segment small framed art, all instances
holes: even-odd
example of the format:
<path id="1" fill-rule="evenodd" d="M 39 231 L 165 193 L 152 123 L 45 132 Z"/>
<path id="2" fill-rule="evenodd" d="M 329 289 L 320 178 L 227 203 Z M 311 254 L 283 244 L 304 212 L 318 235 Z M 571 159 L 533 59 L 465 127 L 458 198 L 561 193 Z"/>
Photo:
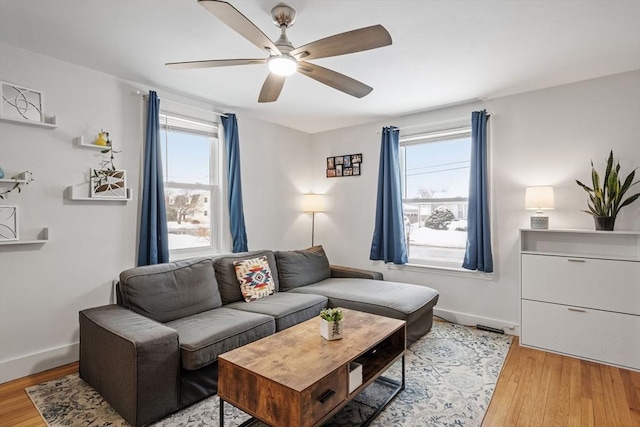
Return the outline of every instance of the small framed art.
<path id="1" fill-rule="evenodd" d="M 95 169 L 91 169 L 91 176 L 90 195 L 92 198 L 113 199 L 127 199 L 126 178 L 126 170 Z"/>
<path id="2" fill-rule="evenodd" d="M 42 92 L 24 87 L 5 82 L 0 82 L 2 95 L 2 99 L 0 105 L 0 115 L 5 118 L 9 119 L 31 121 L 44 123 Z"/>
<path id="3" fill-rule="evenodd" d="M 8 206 L 4 205 L 0 207 L 0 241 L 8 241 L 19 240 L 18 211 L 18 206 Z"/>

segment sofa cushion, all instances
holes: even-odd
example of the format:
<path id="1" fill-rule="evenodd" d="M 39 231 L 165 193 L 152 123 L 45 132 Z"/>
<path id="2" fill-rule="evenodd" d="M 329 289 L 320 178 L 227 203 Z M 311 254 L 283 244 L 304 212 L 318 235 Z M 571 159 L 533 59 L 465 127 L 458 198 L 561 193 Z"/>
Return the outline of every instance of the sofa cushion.
<path id="1" fill-rule="evenodd" d="M 267 250 L 262 250 L 260 251 L 253 251 L 240 253 L 219 255 L 213 258 L 213 264 L 220 292 L 222 303 L 225 304 L 244 300 L 239 285 L 234 266 L 235 261 L 245 260 L 255 258 L 259 256 L 266 256 L 272 275 L 275 287 L 275 292 L 279 291 L 278 269 L 273 251 Z"/>
<path id="2" fill-rule="evenodd" d="M 210 364 L 217 360 L 218 355 L 275 333 L 275 322 L 273 318 L 266 315 L 235 310 L 222 307 L 172 321 L 165 325 L 178 331 L 182 368 L 189 370 L 195 370 Z"/>
<path id="3" fill-rule="evenodd" d="M 299 294 L 280 292 L 265 298 L 250 303 L 242 302 L 231 303 L 224 307 L 229 308 L 268 315 L 275 318 L 276 326 L 276 330 L 280 331 L 294 325 L 319 315 L 320 310 L 326 306 L 327 302 L 327 298 L 321 295 Z"/>
<path id="4" fill-rule="evenodd" d="M 177 262 L 138 267 L 123 271 L 120 275 L 119 291 L 122 305 L 126 308 L 160 322 L 166 322 L 222 306 L 222 304 L 211 258 L 194 258 Z"/>
<path id="5" fill-rule="evenodd" d="M 279 277 L 281 289 L 285 291 L 299 287 L 315 283 L 331 277 L 331 270 L 330 265 L 322 246 L 315 246 L 310 248 L 302 250 L 286 251 L 277 251 L 275 254 L 278 267 Z"/>
<path id="6" fill-rule="evenodd" d="M 271 295 L 275 292 L 275 287 L 266 256 L 259 257 L 246 260 L 234 261 L 234 266 L 238 282 L 240 286 L 241 292 L 246 302 L 250 302 Z"/>

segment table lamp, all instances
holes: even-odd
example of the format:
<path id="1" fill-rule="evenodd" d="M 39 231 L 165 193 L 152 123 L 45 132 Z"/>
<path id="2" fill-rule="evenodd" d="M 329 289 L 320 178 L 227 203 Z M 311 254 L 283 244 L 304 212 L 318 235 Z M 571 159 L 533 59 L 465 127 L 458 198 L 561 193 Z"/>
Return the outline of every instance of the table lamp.
<path id="1" fill-rule="evenodd" d="M 525 195 L 525 205 L 526 209 L 536 210 L 536 214 L 531 217 L 531 229 L 548 229 L 549 221 L 548 216 L 543 216 L 543 210 L 554 209 L 554 196 L 553 187 L 549 186 L 535 186 L 526 188 Z"/>

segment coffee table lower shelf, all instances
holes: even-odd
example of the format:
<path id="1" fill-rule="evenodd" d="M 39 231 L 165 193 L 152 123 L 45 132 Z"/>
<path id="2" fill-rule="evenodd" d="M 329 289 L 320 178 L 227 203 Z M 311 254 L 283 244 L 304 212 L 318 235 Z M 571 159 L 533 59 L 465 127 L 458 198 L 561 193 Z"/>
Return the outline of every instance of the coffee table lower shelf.
<path id="1" fill-rule="evenodd" d="M 388 397 L 364 422 L 360 424 L 360 427 L 367 427 L 388 405 L 405 387 L 405 357 L 403 353 L 401 360 L 402 367 L 401 372 L 401 381 L 396 380 L 382 376 L 377 377 L 373 382 L 391 388 L 391 393 Z M 219 423 L 220 427 L 224 427 L 224 399 L 220 398 L 219 401 Z M 261 422 L 263 422 L 257 418 L 251 417 L 237 427 L 249 427 Z M 360 393 L 353 393 L 351 398 L 348 399 L 336 408 L 334 411 L 336 413 L 343 408 L 358 396 Z"/>

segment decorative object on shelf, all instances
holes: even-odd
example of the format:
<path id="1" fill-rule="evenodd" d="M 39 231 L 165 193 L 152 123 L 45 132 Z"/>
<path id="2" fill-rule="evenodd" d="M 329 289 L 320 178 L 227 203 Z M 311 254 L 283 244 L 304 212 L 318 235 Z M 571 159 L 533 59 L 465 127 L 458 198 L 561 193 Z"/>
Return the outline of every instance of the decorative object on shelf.
<path id="1" fill-rule="evenodd" d="M 111 145 L 111 141 L 109 138 L 109 133 L 104 131 L 105 130 L 101 130 L 98 134 L 98 137 L 95 139 L 94 144 L 98 146 L 109 146 Z"/>
<path id="2" fill-rule="evenodd" d="M 5 183 L 11 185 L 11 187 L 5 190 L 0 190 L 0 199 L 3 199 L 8 196 L 8 194 L 15 190 L 20 194 L 22 185 L 27 185 L 34 180 L 30 171 L 24 171 L 14 176 L 9 179 L 4 179 L 0 178 L 0 183 Z"/>
<path id="3" fill-rule="evenodd" d="M 18 216 L 18 206 L 0 206 L 0 241 L 13 241 L 19 239 Z"/>
<path id="4" fill-rule="evenodd" d="M 108 159 L 102 160 L 99 170 L 92 168 L 90 172 L 90 197 L 94 198 L 109 199 L 127 199 L 126 176 L 126 171 L 117 169 L 114 163 L 114 154 L 119 153 L 113 149 L 112 141 L 109 138 L 109 133 L 103 130 L 98 133 L 98 137 L 94 143 L 98 145 L 104 144 L 105 149 L 100 152 L 109 155 Z"/>
<path id="5" fill-rule="evenodd" d="M 127 199 L 126 176 L 126 170 L 108 169 L 95 169 L 91 168 L 91 175 L 90 196 L 93 198 L 116 199 Z"/>
<path id="6" fill-rule="evenodd" d="M 606 167 L 604 178 L 601 184 L 599 175 L 591 160 L 592 172 L 592 187 L 587 186 L 578 180 L 575 182 L 589 194 L 588 210 L 582 210 L 593 216 L 595 224 L 596 230 L 613 231 L 615 226 L 615 221 L 620 209 L 636 201 L 640 196 L 640 192 L 628 197 L 624 200 L 624 196 L 629 189 L 640 181 L 633 182 L 636 167 L 622 182 L 620 178 L 620 166 L 618 161 L 614 161 L 612 151 L 610 151 Z"/>
<path id="7" fill-rule="evenodd" d="M 342 338 L 343 328 L 343 320 L 344 318 L 342 310 L 338 308 L 327 308 L 320 311 L 321 324 L 320 325 L 320 330 L 322 337 L 328 340 L 336 340 Z"/>
<path id="8" fill-rule="evenodd" d="M 5 82 L 1 82 L 2 100 L 0 107 L 0 115 L 7 119 L 31 121 L 44 123 L 42 92 Z"/>
<path id="9" fill-rule="evenodd" d="M 543 210 L 554 209 L 554 196 L 553 187 L 549 186 L 535 186 L 526 188 L 525 193 L 525 205 L 526 209 L 532 209 L 536 210 L 536 214 L 530 218 L 531 229 L 548 229 L 549 223 L 549 217 L 543 215 Z"/>
<path id="10" fill-rule="evenodd" d="M 312 212 L 312 227 L 311 242 L 311 246 L 314 246 L 315 217 L 315 212 L 323 212 L 325 208 L 324 199 L 324 195 L 311 193 L 309 194 L 304 194 L 303 199 L 303 212 Z"/>
<path id="11" fill-rule="evenodd" d="M 4 172 L 2 168 L 0 166 L 0 179 L 3 179 L 4 177 Z"/>
<path id="12" fill-rule="evenodd" d="M 330 157 L 327 158 L 327 162 L 326 177 L 360 176 L 361 172 L 362 154 L 354 154 Z"/>

